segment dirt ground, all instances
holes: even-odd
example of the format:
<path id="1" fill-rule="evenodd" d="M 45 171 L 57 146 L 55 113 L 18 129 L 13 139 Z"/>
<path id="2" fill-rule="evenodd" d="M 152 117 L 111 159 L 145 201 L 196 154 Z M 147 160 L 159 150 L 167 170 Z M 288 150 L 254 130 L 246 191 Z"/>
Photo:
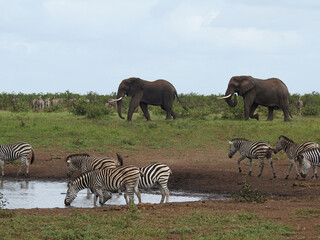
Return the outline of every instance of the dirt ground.
<path id="1" fill-rule="evenodd" d="M 261 177 L 257 177 L 259 170 L 258 162 L 254 160 L 253 172 L 252 176 L 247 177 L 247 181 L 255 188 L 268 197 L 268 201 L 264 203 L 237 203 L 233 201 L 212 201 L 208 200 L 198 202 L 160 204 L 143 204 L 138 207 L 146 211 L 163 211 L 174 214 L 193 211 L 199 211 L 254 212 L 262 216 L 289 224 L 296 229 L 297 235 L 288 236 L 293 239 L 311 239 L 320 238 L 320 222 L 319 205 L 320 183 L 318 179 L 310 179 L 311 174 L 304 180 L 295 180 L 295 173 L 293 168 L 288 180 L 284 180 L 290 162 L 277 159 L 278 155 L 274 155 L 274 161 L 277 178 L 273 178 L 269 163 L 265 161 L 264 171 Z M 180 151 L 169 149 L 162 150 L 150 149 L 130 153 L 120 152 L 124 159 L 124 164 L 143 166 L 155 162 L 165 163 L 171 168 L 173 173 L 169 180 L 169 189 L 201 193 L 232 193 L 239 190 L 248 170 L 247 160 L 242 161 L 241 165 L 243 170 L 241 175 L 238 171 L 236 162 L 238 154 L 231 159 L 227 158 L 228 151 L 227 147 L 223 150 L 208 146 L 205 151 L 194 149 L 186 151 Z M 67 182 L 65 156 L 76 152 L 65 152 L 58 150 L 54 152 L 48 152 L 37 150 L 35 162 L 30 167 L 29 179 L 42 179 L 63 180 Z M 15 210 L 27 214 L 68 214 L 69 209 L 32 209 L 30 210 Z M 14 179 L 20 165 L 13 164 L 5 164 L 5 179 Z M 297 210 L 309 210 L 316 209 L 317 216 L 312 218 L 298 219 L 295 214 Z M 116 158 L 116 154 L 112 152 L 101 153 L 89 152 L 91 156 L 110 156 Z M 102 212 L 106 210 L 102 208 L 89 209 L 85 211 L 93 211 Z M 118 212 L 120 207 L 114 207 Z"/>

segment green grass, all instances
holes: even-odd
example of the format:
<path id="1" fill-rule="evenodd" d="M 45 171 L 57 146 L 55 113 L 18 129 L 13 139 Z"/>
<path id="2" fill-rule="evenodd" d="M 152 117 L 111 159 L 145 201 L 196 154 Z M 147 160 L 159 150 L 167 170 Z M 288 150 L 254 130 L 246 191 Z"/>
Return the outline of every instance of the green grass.
<path id="1" fill-rule="evenodd" d="M 259 217 L 256 214 L 236 213 L 237 214 L 216 212 L 206 213 L 198 211 L 194 212 L 189 212 L 182 215 L 173 216 L 169 219 L 162 215 L 156 214 L 147 214 L 134 207 L 129 209 L 126 213 L 114 214 L 109 211 L 104 214 L 97 214 L 93 212 L 87 213 L 83 213 L 75 209 L 70 216 L 51 216 L 8 214 L 1 218 L 0 239 L 108 239 L 166 239 L 174 237 L 184 239 L 184 238 L 201 239 L 287 239 L 287 237 L 294 233 L 292 227 L 281 223 L 276 223 L 267 219 Z M 0 210 L 1 213 L 10 210 Z"/>
<path id="2" fill-rule="evenodd" d="M 145 147 L 157 149 L 170 148 L 181 150 L 192 148 L 196 148 L 205 150 L 207 145 L 215 145 L 219 147 L 227 146 L 227 141 L 237 137 L 244 137 L 250 140 L 260 140 L 267 141 L 274 145 L 279 135 L 284 135 L 297 142 L 309 140 L 320 142 L 320 117 L 298 117 L 289 122 L 285 122 L 281 119 L 276 119 L 272 122 L 251 120 L 247 121 L 239 120 L 203 120 L 181 119 L 165 121 L 162 115 L 153 115 L 153 121 L 148 122 L 143 119 L 139 114 L 135 114 L 132 122 L 123 121 L 115 115 L 108 115 L 102 118 L 93 120 L 80 116 L 76 116 L 67 112 L 47 113 L 43 112 L 39 113 L 30 112 L 22 113 L 15 113 L 4 111 L 0 111 L 0 143 L 3 144 L 19 141 L 24 141 L 28 142 L 36 149 L 43 149 L 51 151 L 57 148 L 65 150 L 102 151 L 137 151 Z M 21 128 L 21 118 L 26 124 Z"/>

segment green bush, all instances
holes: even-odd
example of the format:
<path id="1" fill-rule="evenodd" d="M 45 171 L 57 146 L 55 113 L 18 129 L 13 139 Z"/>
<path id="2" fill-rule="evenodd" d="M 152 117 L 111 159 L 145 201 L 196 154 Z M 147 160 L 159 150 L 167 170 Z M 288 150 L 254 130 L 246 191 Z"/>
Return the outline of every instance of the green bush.
<path id="1" fill-rule="evenodd" d="M 84 98 L 80 98 L 79 100 L 74 103 L 71 109 L 71 112 L 75 114 L 76 115 L 86 115 L 89 107 L 89 102 Z"/>
<path id="2" fill-rule="evenodd" d="M 104 115 L 109 114 L 109 110 L 102 106 L 89 106 L 88 108 L 87 106 L 87 111 L 86 113 L 87 117 L 91 119 L 98 118 Z"/>
<path id="3" fill-rule="evenodd" d="M 266 197 L 261 194 L 258 190 L 253 188 L 250 183 L 249 184 L 246 177 L 241 185 L 241 187 L 239 191 L 235 193 L 232 194 L 232 197 L 235 201 L 240 202 L 253 202 L 262 203 L 266 201 L 267 200 Z"/>

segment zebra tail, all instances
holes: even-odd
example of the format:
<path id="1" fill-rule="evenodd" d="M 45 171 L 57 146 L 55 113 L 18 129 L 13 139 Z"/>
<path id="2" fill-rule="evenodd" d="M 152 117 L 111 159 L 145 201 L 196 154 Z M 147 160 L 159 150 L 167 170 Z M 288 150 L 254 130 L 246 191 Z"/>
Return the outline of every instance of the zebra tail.
<path id="1" fill-rule="evenodd" d="M 35 159 L 35 155 L 33 149 L 32 150 L 32 154 L 31 161 L 31 165 L 33 163 Z"/>
<path id="2" fill-rule="evenodd" d="M 118 153 L 116 153 L 118 160 L 120 164 L 120 166 L 123 166 L 123 160 L 122 156 Z"/>

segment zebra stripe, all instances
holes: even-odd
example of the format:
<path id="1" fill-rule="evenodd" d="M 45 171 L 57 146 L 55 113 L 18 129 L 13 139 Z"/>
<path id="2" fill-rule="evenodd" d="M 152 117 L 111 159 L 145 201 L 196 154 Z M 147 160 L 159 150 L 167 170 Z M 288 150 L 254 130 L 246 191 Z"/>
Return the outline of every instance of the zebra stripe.
<path id="1" fill-rule="evenodd" d="M 317 171 L 317 166 L 320 166 L 320 148 L 314 148 L 308 150 L 303 153 L 302 152 L 302 157 L 301 166 L 302 164 L 301 171 L 301 175 L 304 179 L 305 178 L 310 167 L 313 166 L 313 174 L 311 178 L 318 178 Z"/>
<path id="2" fill-rule="evenodd" d="M 169 202 L 169 190 L 167 186 L 168 180 L 170 176 L 172 173 L 171 169 L 166 165 L 161 163 L 156 163 L 141 167 L 140 166 L 140 170 L 143 174 L 139 182 L 139 188 L 146 189 L 150 188 L 156 185 L 158 186 L 162 196 L 161 199 L 160 203 L 163 203 L 165 198 L 166 198 L 166 202 Z"/>
<path id="3" fill-rule="evenodd" d="M 78 177 L 68 183 L 68 189 L 65 200 L 65 205 L 70 205 L 72 201 L 76 198 L 78 192 L 83 189 L 87 188 L 91 189 L 94 193 L 94 205 L 96 205 L 96 201 L 99 196 L 99 202 L 102 206 L 111 196 L 111 193 L 120 189 L 123 188 L 125 189 L 124 197 L 127 204 L 134 202 L 134 198 L 133 194 L 136 193 L 140 203 L 141 201 L 141 195 L 138 189 L 138 185 L 141 173 L 138 167 L 130 166 L 123 166 L 115 168 L 112 169 L 108 168 L 90 171 L 82 174 Z"/>
<path id="4" fill-rule="evenodd" d="M 288 179 L 292 166 L 294 166 L 296 173 L 296 178 L 297 180 L 299 176 L 299 172 L 296 164 L 295 161 L 299 160 L 300 162 L 301 158 L 301 154 L 310 149 L 317 148 L 319 148 L 319 146 L 316 142 L 310 141 L 308 141 L 298 144 L 293 141 L 285 136 L 281 135 L 282 136 L 279 136 L 278 140 L 275 146 L 275 154 L 283 149 L 290 161 L 290 166 L 289 164 L 288 172 L 285 178 L 286 179 Z"/>
<path id="5" fill-rule="evenodd" d="M 260 163 L 260 171 L 258 175 L 259 178 L 262 174 L 264 166 L 264 158 L 267 158 L 271 166 L 273 173 L 273 177 L 276 178 L 276 174 L 273 165 L 272 156 L 272 152 L 273 150 L 270 144 L 265 142 L 259 141 L 250 141 L 244 138 L 237 138 L 230 141 L 229 142 L 230 146 L 229 155 L 228 153 L 229 158 L 232 158 L 234 154 L 235 154 L 238 150 L 240 154 L 240 158 L 238 160 L 238 166 L 239 172 L 243 172 L 240 166 L 240 162 L 246 158 L 250 159 L 249 160 L 249 165 L 250 169 L 248 175 L 251 175 L 252 171 L 252 159 L 259 159 Z"/>
<path id="6" fill-rule="evenodd" d="M 20 168 L 17 175 L 21 174 L 22 168 L 23 167 L 27 168 L 26 169 L 25 175 L 28 176 L 29 172 L 29 167 L 28 156 L 31 151 L 32 155 L 30 163 L 32 164 L 34 162 L 35 156 L 33 149 L 31 145 L 25 142 L 19 142 L 17 143 L 10 144 L 4 145 L 0 145 L 0 164 L 2 175 L 3 178 L 4 174 L 4 161 L 11 162 L 20 158 L 21 159 L 21 163 Z"/>
<path id="7" fill-rule="evenodd" d="M 91 157 L 87 154 L 74 154 L 67 156 L 66 161 L 68 165 L 67 173 L 68 177 L 71 177 L 75 170 L 81 170 L 82 173 L 93 170 L 107 168 L 115 168 L 115 167 L 120 165 L 121 167 L 123 164 L 123 160 L 121 156 L 117 153 L 118 161 L 112 158 L 108 157 Z"/>

